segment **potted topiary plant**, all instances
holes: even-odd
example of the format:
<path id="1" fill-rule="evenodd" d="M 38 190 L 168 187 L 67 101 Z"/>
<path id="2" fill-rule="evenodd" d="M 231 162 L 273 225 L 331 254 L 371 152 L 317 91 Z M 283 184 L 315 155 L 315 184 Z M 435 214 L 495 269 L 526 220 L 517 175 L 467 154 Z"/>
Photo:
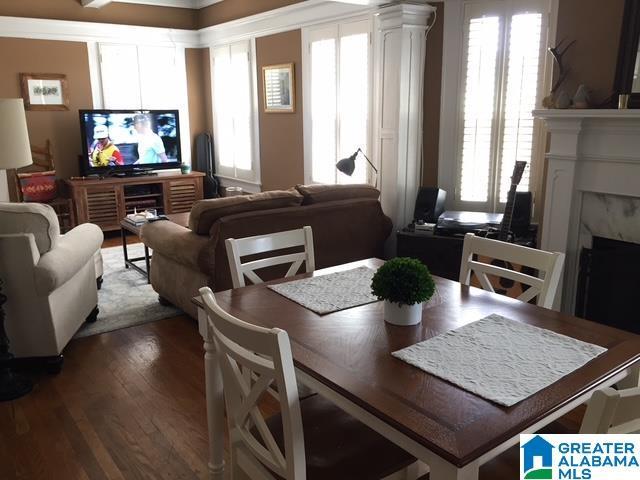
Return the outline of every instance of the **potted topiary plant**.
<path id="1" fill-rule="evenodd" d="M 388 323 L 405 326 L 414 325 L 421 322 L 422 314 L 422 304 L 430 299 L 435 291 L 435 283 L 427 267 L 417 259 L 399 257 L 388 261 L 378 269 L 372 280 L 372 292 L 380 300 L 384 300 L 384 318 Z"/>

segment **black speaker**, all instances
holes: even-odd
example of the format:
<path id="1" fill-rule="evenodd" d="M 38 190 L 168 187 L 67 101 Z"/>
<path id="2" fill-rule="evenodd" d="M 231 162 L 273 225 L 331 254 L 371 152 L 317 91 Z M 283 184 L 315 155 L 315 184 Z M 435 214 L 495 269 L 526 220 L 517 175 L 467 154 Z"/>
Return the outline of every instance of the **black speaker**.
<path id="1" fill-rule="evenodd" d="M 205 173 L 203 180 L 203 196 L 205 199 L 210 198 L 215 198 L 219 197 L 219 182 L 215 175 L 215 170 L 213 160 L 213 147 L 212 136 L 207 133 L 203 133 L 196 136 L 196 156 L 193 162 L 193 170 Z"/>
<path id="2" fill-rule="evenodd" d="M 435 223 L 440 215 L 444 212 L 447 192 L 441 189 L 433 187 L 421 187 L 419 190 L 416 201 L 414 212 L 414 221 L 418 220 L 422 220 L 426 223 Z"/>
<path id="3" fill-rule="evenodd" d="M 511 230 L 517 235 L 522 235 L 528 230 L 531 223 L 532 208 L 533 196 L 532 192 L 516 192 L 514 202 L 513 215 L 511 225 Z"/>

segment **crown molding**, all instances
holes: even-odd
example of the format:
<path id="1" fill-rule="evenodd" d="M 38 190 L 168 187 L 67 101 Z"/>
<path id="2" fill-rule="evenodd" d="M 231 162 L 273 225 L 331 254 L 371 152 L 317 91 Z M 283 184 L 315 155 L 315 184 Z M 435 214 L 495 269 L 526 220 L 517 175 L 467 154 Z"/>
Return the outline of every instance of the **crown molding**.
<path id="1" fill-rule="evenodd" d="M 323 23 L 371 14 L 377 8 L 374 4 L 368 5 L 319 0 L 306 0 L 306 1 L 198 30 L 175 29 L 91 22 L 0 16 L 0 37 L 83 42 L 89 43 L 96 42 L 127 43 L 146 45 L 175 46 L 187 48 L 200 48 L 255 37 L 259 37 Z M 196 0 L 208 2 L 212 0 Z"/>
<path id="2" fill-rule="evenodd" d="M 223 0 L 112 0 L 117 3 L 127 3 L 148 5 L 180 8 L 197 9 L 201 9 L 222 1 Z"/>
<path id="3" fill-rule="evenodd" d="M 291 30 L 347 18 L 368 14 L 376 10 L 376 5 L 367 5 L 337 1 L 313 0 L 306 1 L 254 15 L 200 29 L 200 41 L 204 46 L 208 46 L 235 41 L 252 37 L 260 37 Z"/>
<path id="4" fill-rule="evenodd" d="M 0 37 L 5 37 L 82 42 L 101 42 L 128 43 L 144 45 L 191 47 L 201 47 L 199 31 L 193 30 L 185 30 L 101 23 L 72 21 L 0 16 Z"/>

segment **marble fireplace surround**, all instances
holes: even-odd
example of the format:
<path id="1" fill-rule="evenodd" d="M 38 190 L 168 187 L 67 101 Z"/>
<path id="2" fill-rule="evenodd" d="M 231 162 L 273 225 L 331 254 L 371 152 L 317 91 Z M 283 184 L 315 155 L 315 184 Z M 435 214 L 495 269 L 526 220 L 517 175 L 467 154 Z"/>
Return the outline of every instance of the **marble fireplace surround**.
<path id="1" fill-rule="evenodd" d="M 640 244 L 640 110 L 535 110 L 533 116 L 544 120 L 550 136 L 549 151 L 546 156 L 548 160 L 541 242 L 542 249 L 567 253 L 561 294 L 556 300 L 556 307 L 570 313 L 574 311 L 580 251 L 583 247 L 590 247 L 593 235 Z"/>

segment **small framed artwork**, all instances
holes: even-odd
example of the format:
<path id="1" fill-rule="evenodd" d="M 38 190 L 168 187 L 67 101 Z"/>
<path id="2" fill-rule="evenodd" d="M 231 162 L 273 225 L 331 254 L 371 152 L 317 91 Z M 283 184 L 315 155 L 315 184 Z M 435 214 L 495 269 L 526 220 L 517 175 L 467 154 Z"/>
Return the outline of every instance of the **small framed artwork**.
<path id="1" fill-rule="evenodd" d="M 27 110 L 42 110 L 46 111 L 65 110 L 69 110 L 69 104 L 68 89 L 66 75 L 56 74 L 46 74 L 20 73 L 22 96 Z"/>
<path id="2" fill-rule="evenodd" d="M 264 101 L 264 111 L 268 113 L 291 113 L 295 112 L 295 94 L 294 63 L 266 66 L 262 68 L 263 77 Z"/>

